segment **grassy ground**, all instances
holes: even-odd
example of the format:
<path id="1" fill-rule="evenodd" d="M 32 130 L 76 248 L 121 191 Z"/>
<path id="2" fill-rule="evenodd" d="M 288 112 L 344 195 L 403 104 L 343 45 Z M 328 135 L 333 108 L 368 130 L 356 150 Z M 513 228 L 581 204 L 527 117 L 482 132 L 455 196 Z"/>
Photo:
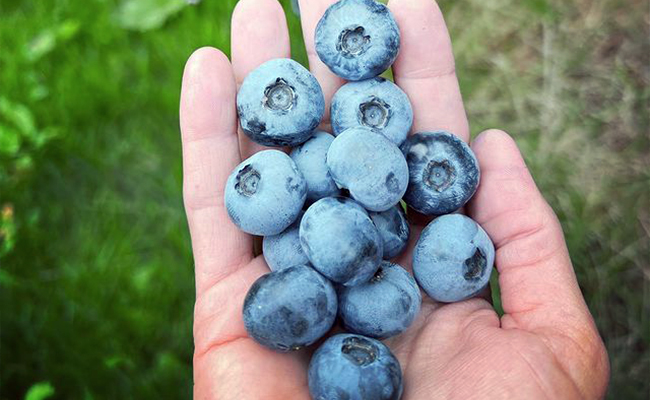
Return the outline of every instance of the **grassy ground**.
<path id="1" fill-rule="evenodd" d="M 0 399 L 43 399 L 53 392 L 60 398 L 183 398 L 191 393 L 191 326 L 193 291 L 192 261 L 181 199 L 181 165 L 177 113 L 182 64 L 196 46 L 213 45 L 229 52 L 229 17 L 236 0 L 204 0 L 199 6 L 186 6 L 178 0 L 60 0 L 54 1 L 24 0 L 0 4 Z M 543 191 L 560 216 L 583 291 L 609 349 L 613 369 L 609 398 L 640 399 L 648 397 L 650 369 L 650 180 L 648 7 L 644 1 L 606 0 L 442 1 L 454 42 L 461 84 L 474 134 L 487 127 L 501 127 L 516 136 Z M 289 16 L 295 58 L 304 63 L 298 20 Z"/>

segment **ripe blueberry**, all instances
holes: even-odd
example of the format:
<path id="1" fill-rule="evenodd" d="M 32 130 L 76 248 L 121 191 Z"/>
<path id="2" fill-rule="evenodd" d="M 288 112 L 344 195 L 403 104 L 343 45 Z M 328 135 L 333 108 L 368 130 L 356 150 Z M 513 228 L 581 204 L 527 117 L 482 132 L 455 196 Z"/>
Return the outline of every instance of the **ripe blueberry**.
<path id="1" fill-rule="evenodd" d="M 469 298 L 477 294 L 487 286 L 493 266 L 495 255 L 494 245 L 486 233 L 475 221 L 461 214 L 452 214 L 439 217 L 433 221 L 423 230 L 414 250 L 413 257 L 413 272 L 418 283 L 427 294 L 436 301 L 445 302 L 455 302 Z"/>
<path id="2" fill-rule="evenodd" d="M 365 400 L 397 400 L 401 397 L 403 390 L 402 374 L 399 363 L 388 347 L 377 340 L 359 335 L 349 334 L 338 334 L 326 340 L 314 354 L 309 365 L 308 376 L 308 382 L 310 393 L 313 399 L 323 400 L 336 399 Z"/>
<path id="3" fill-rule="evenodd" d="M 407 329 L 416 318 L 421 306 L 421 297 L 420 290 L 412 276 L 403 268 L 399 265 L 384 261 L 370 281 L 356 286 L 341 288 L 339 294 L 339 313 L 346 329 L 351 332 L 380 339 L 391 337 L 401 333 Z"/>
<path id="4" fill-rule="evenodd" d="M 318 24 L 315 33 L 315 47 L 320 58 L 334 73 L 347 80 L 355 81 L 371 78 L 379 75 L 388 68 L 395 60 L 399 51 L 400 41 L 399 29 L 392 15 L 386 6 L 373 0 L 340 0 L 328 8 Z"/>
<path id="5" fill-rule="evenodd" d="M 405 92 L 392 82 L 383 78 L 379 77 L 362 81 L 347 83 L 338 90 L 332 99 L 331 110 L 331 121 L 334 134 L 338 135 L 349 128 L 363 126 L 382 134 L 398 146 L 404 142 L 413 123 L 413 111 L 408 97 Z"/>
<path id="6" fill-rule="evenodd" d="M 364 209 L 352 199 L 340 197 L 329 197 L 320 200 L 310 206 L 303 217 L 300 227 L 300 238 L 303 249 L 315 269 L 334 282 L 349 286 L 355 285 L 369 280 L 375 273 L 381 261 L 383 253 L 382 242 L 379 232 Z"/>
<path id="7" fill-rule="evenodd" d="M 387 260 L 395 257 L 402 253 L 407 246 L 410 233 L 410 228 L 403 210 L 401 204 L 399 204 L 383 212 L 369 212 L 370 217 L 378 229 L 383 241 L 384 254 L 383 258 Z"/>
<path id="8" fill-rule="evenodd" d="M 406 161 L 403 155 L 395 144 L 382 135 L 367 128 L 359 127 L 349 129 L 337 136 L 331 145 L 327 155 L 327 164 L 334 181 L 341 187 L 348 189 L 352 197 L 370 211 L 385 211 L 397 204 L 406 191 L 409 177 L 409 173 Z"/>
<path id="9" fill-rule="evenodd" d="M 408 188 L 404 197 L 404 201 L 415 210 L 426 215 L 441 215 L 451 213 L 465 205 L 475 192 L 478 186 L 480 178 L 480 172 L 478 162 L 469 146 L 455 135 L 443 131 L 419 133 L 409 136 L 401 148 L 407 160 L 410 175 Z"/>
<path id="10" fill-rule="evenodd" d="M 279 150 L 265 150 L 255 154 L 235 168 L 227 180 L 224 197 L 227 212 L 233 222 L 243 231 L 255 235 L 275 235 L 283 231 L 297 219 L 305 202 L 307 187 L 303 177 L 289 156 Z"/>
<path id="11" fill-rule="evenodd" d="M 329 170 L 326 164 L 326 157 L 330 146 L 334 138 L 331 134 L 323 131 L 317 131 L 311 138 L 301 145 L 293 149 L 290 155 L 303 175 L 307 183 L 307 201 L 310 203 L 325 197 L 338 195 L 340 191 L 330 174 Z"/>
<path id="12" fill-rule="evenodd" d="M 281 351 L 296 350 L 313 343 L 327 333 L 333 324 L 336 315 L 337 301 L 336 294 L 330 282 L 309 266 L 301 265 L 269 273 L 259 278 L 251 287 L 244 300 L 243 313 L 244 325 L 250 337 L 259 343 L 274 350 Z"/>
<path id="13" fill-rule="evenodd" d="M 250 73 L 244 80 L 237 95 L 237 109 L 242 129 L 254 142 L 269 146 L 294 146 L 304 142 L 312 136 L 314 130 L 319 124 L 324 113 L 324 98 L 320 85 L 314 76 L 300 64 L 290 59 L 274 59 L 264 63 Z"/>
<path id="14" fill-rule="evenodd" d="M 297 265 L 309 264 L 309 260 L 303 252 L 299 237 L 299 230 L 302 214 L 299 218 L 280 234 L 269 236 L 265 236 L 263 240 L 263 255 L 271 271 L 275 271 L 291 267 Z"/>

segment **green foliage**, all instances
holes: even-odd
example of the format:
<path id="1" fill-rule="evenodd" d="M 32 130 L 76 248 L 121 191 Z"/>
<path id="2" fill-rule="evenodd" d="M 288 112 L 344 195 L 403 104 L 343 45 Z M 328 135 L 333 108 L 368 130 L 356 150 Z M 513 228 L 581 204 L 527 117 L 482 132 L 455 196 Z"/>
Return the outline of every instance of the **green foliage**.
<path id="1" fill-rule="evenodd" d="M 145 31 L 159 28 L 172 16 L 180 12 L 188 3 L 184 0 L 125 0 L 119 8 L 117 12 L 116 17 L 121 27 L 139 31 Z"/>
<path id="2" fill-rule="evenodd" d="M 45 29 L 32 40 L 25 48 L 25 57 L 27 61 L 34 63 L 49 53 L 56 48 L 56 46 L 65 43 L 74 37 L 78 33 L 80 26 L 79 20 L 69 19 L 61 22 L 52 27 Z"/>
<path id="3" fill-rule="evenodd" d="M 48 382 L 40 382 L 35 384 L 30 388 L 25 396 L 25 400 L 44 400 L 51 397 L 55 394 L 55 390 L 53 386 Z"/>
<path id="4" fill-rule="evenodd" d="M 22 0 L 0 3 L 0 297 L 0 398 L 46 398 L 54 393 L 61 398 L 189 398 L 192 388 L 192 315 L 194 291 L 192 259 L 181 196 L 181 164 L 177 112 L 183 63 L 195 48 L 211 44 L 229 53 L 230 15 L 237 0 L 205 0 L 193 7 L 180 0 Z M 528 2 L 471 0 L 464 2 L 441 1 L 454 41 L 458 73 L 474 135 L 486 127 L 502 127 L 516 137 L 542 190 L 560 217 L 583 291 L 611 354 L 612 372 L 611 398 L 645 398 L 650 370 L 650 286 L 648 282 L 650 171 L 648 46 L 641 1 L 604 0 L 569 2 L 538 0 Z M 288 12 L 293 57 L 305 64 L 299 20 Z M 497 280 L 493 280 L 495 304 L 499 308 Z"/>

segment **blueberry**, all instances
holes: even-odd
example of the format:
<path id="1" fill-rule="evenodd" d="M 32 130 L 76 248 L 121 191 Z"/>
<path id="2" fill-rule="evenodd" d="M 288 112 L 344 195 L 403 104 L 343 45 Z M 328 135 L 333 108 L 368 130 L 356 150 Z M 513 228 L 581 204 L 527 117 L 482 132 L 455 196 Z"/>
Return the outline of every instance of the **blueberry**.
<path id="1" fill-rule="evenodd" d="M 336 317 L 337 301 L 336 294 L 330 282 L 309 266 L 302 265 L 292 267 L 264 275 L 253 284 L 245 297 L 243 309 L 243 319 L 247 333 L 257 342 L 269 348 L 280 351 L 296 350 L 313 343 L 327 333 L 332 326 Z"/>
<path id="2" fill-rule="evenodd" d="M 370 281 L 356 286 L 342 288 L 339 294 L 339 313 L 346 329 L 351 332 L 380 339 L 383 339 L 397 335 L 403 332 L 413 323 L 419 312 L 422 300 L 420 290 L 412 276 L 403 268 L 399 265 L 384 261 Z"/>
<path id="3" fill-rule="evenodd" d="M 305 202 L 307 187 L 303 177 L 289 156 L 279 150 L 265 150 L 255 154 L 236 167 L 229 177 L 226 184 L 224 199 L 228 214 L 233 222 L 242 230 L 248 233 L 256 235 L 274 235 L 283 231 L 297 219 Z"/>
<path id="4" fill-rule="evenodd" d="M 351 334 L 338 334 L 326 340 L 314 354 L 309 365 L 308 374 L 308 382 L 310 393 L 314 400 L 399 400 L 403 391 L 402 372 L 398 361 L 387 346 L 377 340 L 359 335 Z"/>
<path id="5" fill-rule="evenodd" d="M 294 149 L 291 153 L 291 157 L 305 178 L 307 183 L 307 202 L 313 202 L 322 198 L 332 196 L 338 195 L 340 191 L 333 180 L 326 164 L 326 160 L 327 152 L 334 138 L 331 134 L 323 131 L 317 131 L 309 140 Z"/>
<path id="6" fill-rule="evenodd" d="M 399 204 L 383 212 L 369 212 L 370 217 L 378 229 L 383 241 L 383 248 L 384 250 L 383 259 L 391 259 L 402 253 L 407 246 L 410 233 L 410 228 L 407 220 L 401 205 Z"/>
<path id="7" fill-rule="evenodd" d="M 302 143 L 312 136 L 314 130 L 319 124 L 324 113 L 324 100 L 323 93 L 319 84 L 314 76 L 300 64 L 290 59 L 275 59 L 264 63 L 250 73 L 243 82 L 237 95 L 237 109 L 242 129 L 254 142 L 269 146 L 294 146 Z"/>
<path id="8" fill-rule="evenodd" d="M 368 281 L 375 273 L 381 261 L 383 252 L 381 236 L 365 210 L 352 199 L 340 197 L 330 197 L 319 200 L 309 207 L 302 220 L 300 227 L 300 238 L 303 250 L 307 255 L 315 269 L 334 282 L 349 286 Z"/>
<path id="9" fill-rule="evenodd" d="M 263 240 L 263 255 L 271 271 L 275 271 L 291 267 L 297 265 L 309 264 L 309 260 L 302 249 L 299 237 L 299 230 L 302 214 L 297 220 L 281 233 L 273 236 L 265 236 Z"/>
<path id="10" fill-rule="evenodd" d="M 474 296 L 486 287 L 489 281 L 495 257 L 495 250 L 492 242 L 484 230 L 474 221 L 468 217 L 458 214 L 452 214 L 439 217 L 429 224 L 423 231 L 416 245 L 413 256 L 413 270 L 415 278 L 424 291 L 433 299 L 442 302 L 451 302 L 460 301 Z"/>
<path id="11" fill-rule="evenodd" d="M 315 34 L 315 46 L 319 57 L 334 73 L 345 79 L 353 81 L 371 78 L 379 75 L 391 66 L 398 54 L 400 43 L 400 32 L 395 20 L 386 6 L 373 0 L 341 0 L 329 7 L 324 14 L 317 26 Z"/>
<path id="12" fill-rule="evenodd" d="M 408 188 L 404 197 L 405 202 L 416 211 L 426 215 L 441 215 L 451 213 L 465 205 L 475 192 L 478 186 L 480 178 L 480 172 L 478 162 L 469 146 L 455 135 L 443 131 L 418 133 L 409 137 L 402 146 L 402 150 L 407 159 L 410 177 Z"/>
<path id="13" fill-rule="evenodd" d="M 395 144 L 382 135 L 367 128 L 358 127 L 349 129 L 337 136 L 331 145 L 327 155 L 327 164 L 334 181 L 341 187 L 348 189 L 352 197 L 367 209 L 373 211 L 385 211 L 397 204 L 406 191 L 409 177 L 408 166 L 403 155 Z"/>
<path id="14" fill-rule="evenodd" d="M 379 77 L 362 81 L 347 83 L 338 90 L 332 99 L 331 110 L 331 121 L 334 134 L 338 135 L 348 128 L 364 126 L 384 135 L 398 146 L 404 142 L 413 123 L 413 111 L 408 97 L 405 92 L 392 82 L 383 78 Z"/>

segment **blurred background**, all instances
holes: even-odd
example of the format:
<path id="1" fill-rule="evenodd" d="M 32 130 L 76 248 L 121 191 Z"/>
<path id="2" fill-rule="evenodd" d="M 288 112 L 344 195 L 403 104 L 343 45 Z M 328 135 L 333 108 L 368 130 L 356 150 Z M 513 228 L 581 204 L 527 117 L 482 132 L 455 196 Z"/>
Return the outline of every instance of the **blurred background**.
<path id="1" fill-rule="evenodd" d="M 230 16 L 237 0 L 204 0 L 191 6 L 183 0 L 1 0 L 0 13 L 0 399 L 188 398 L 191 394 L 192 322 L 194 289 L 192 256 L 181 196 L 181 163 L 178 118 L 179 89 L 184 62 L 195 48 L 209 44 L 229 53 Z M 541 189 L 561 219 L 583 293 L 608 348 L 612 367 L 610 399 L 647 399 L 650 394 L 650 4 L 642 0 L 462 0 L 440 0 L 452 35 L 461 86 L 474 136 L 487 127 L 502 127 L 516 138 Z M 306 63 L 299 21 L 285 1 L 295 60 Z"/>

